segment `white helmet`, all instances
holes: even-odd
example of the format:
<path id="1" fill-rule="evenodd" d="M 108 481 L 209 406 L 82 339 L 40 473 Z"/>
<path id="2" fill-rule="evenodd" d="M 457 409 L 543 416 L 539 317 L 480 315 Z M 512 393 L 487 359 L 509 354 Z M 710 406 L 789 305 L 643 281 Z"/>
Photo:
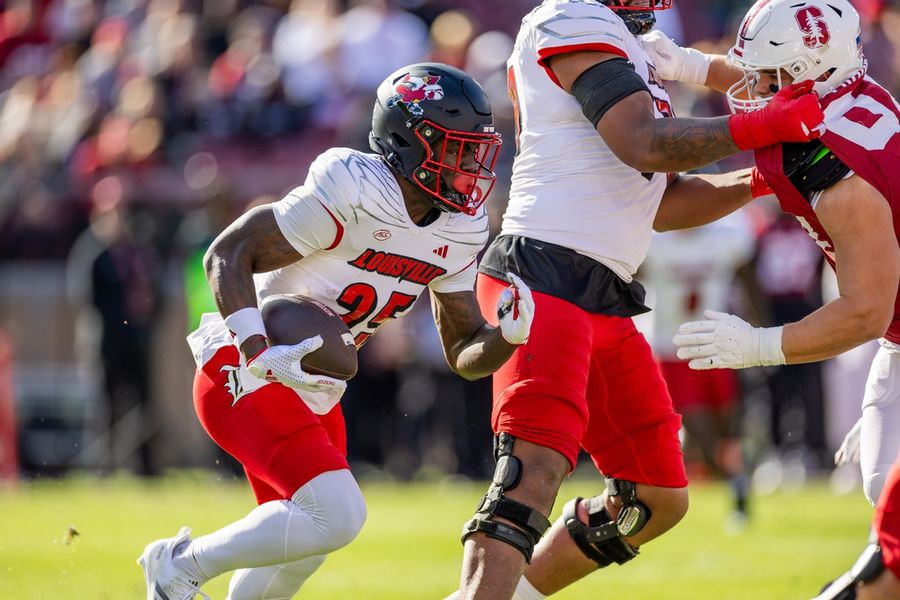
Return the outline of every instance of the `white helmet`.
<path id="1" fill-rule="evenodd" d="M 732 112 L 756 110 L 765 105 L 769 98 L 755 95 L 757 72 L 765 70 L 776 70 L 779 90 L 782 86 L 781 75 L 782 68 L 796 81 L 815 80 L 813 89 L 821 98 L 856 73 L 864 72 L 865 64 L 861 48 L 859 15 L 848 0 L 758 0 L 750 9 L 742 21 L 736 43 L 729 51 L 728 58 L 745 72 L 745 77 L 726 92 Z"/>

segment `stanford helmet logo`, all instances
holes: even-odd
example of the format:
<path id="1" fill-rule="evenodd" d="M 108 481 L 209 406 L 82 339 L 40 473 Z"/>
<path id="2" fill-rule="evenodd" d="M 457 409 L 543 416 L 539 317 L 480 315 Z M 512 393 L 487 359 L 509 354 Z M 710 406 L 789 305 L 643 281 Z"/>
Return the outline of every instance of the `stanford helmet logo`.
<path id="1" fill-rule="evenodd" d="M 804 45 L 811 49 L 816 49 L 828 43 L 830 39 L 830 34 L 827 23 L 821 10 L 815 6 L 809 6 L 799 9 L 795 16 L 801 30 L 804 34 L 803 39 Z"/>
<path id="2" fill-rule="evenodd" d="M 415 114 L 422 115 L 422 110 L 418 103 L 425 101 L 443 99 L 445 90 L 437 83 L 441 76 L 428 75 L 420 77 L 407 74 L 395 87 L 396 94 L 387 100 L 388 107 L 393 107 L 399 102 L 405 103 L 408 109 Z"/>

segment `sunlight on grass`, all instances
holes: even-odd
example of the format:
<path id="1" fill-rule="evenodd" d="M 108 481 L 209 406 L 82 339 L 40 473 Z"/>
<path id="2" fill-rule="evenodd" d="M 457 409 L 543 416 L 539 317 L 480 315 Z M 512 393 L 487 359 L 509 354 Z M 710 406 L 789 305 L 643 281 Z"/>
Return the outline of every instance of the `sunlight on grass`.
<path id="1" fill-rule="evenodd" d="M 243 515 L 253 507 L 252 495 L 242 483 L 220 479 L 206 472 L 180 472 L 153 483 L 130 478 L 41 480 L 22 484 L 17 490 L 0 493 L 0 599 L 137 599 L 145 597 L 141 573 L 134 561 L 148 541 L 173 535 L 181 525 L 190 525 L 196 534 L 207 533 Z M 741 535 L 728 535 L 724 526 L 728 513 L 728 493 L 722 485 L 693 485 L 689 515 L 674 531 L 644 548 L 640 557 L 625 567 L 613 567 L 585 579 L 553 598 L 608 598 L 610 590 L 628 590 L 628 596 L 637 600 L 794 600 L 812 597 L 823 583 L 848 567 L 864 545 L 871 511 L 860 493 L 834 497 L 824 484 L 813 484 L 797 491 L 754 498 L 752 519 Z M 360 537 L 350 546 L 333 555 L 297 596 L 309 600 L 442 598 L 456 587 L 462 548 L 457 537 L 487 486 L 483 483 L 435 483 L 402 485 L 364 482 L 370 517 Z M 555 512 L 573 495 L 591 495 L 600 489 L 598 482 L 580 477 L 566 484 Z M 223 575 L 203 588 L 215 599 L 225 598 L 228 577 Z M 78 535 L 67 534 L 72 526 Z"/>

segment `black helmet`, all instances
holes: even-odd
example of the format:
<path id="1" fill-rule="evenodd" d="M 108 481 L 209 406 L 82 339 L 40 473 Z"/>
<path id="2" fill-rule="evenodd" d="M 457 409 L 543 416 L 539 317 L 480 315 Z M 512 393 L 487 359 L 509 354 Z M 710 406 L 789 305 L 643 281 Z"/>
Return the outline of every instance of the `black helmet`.
<path id="1" fill-rule="evenodd" d="M 670 8 L 672 4 L 672 0 L 650 0 L 649 6 L 625 5 L 623 0 L 601 0 L 601 2 L 617 13 L 617 14 L 625 23 L 630 32 L 635 35 L 641 35 L 649 32 L 654 26 L 656 22 L 656 18 L 653 11 L 660 10 L 664 10 Z"/>
<path id="2" fill-rule="evenodd" d="M 418 63 L 398 69 L 378 87 L 369 142 L 372 149 L 383 156 L 392 169 L 426 193 L 441 210 L 474 214 L 490 193 L 496 178 L 492 170 L 501 141 L 499 133 L 495 133 L 490 103 L 484 90 L 474 79 L 458 69 L 441 63 Z"/>

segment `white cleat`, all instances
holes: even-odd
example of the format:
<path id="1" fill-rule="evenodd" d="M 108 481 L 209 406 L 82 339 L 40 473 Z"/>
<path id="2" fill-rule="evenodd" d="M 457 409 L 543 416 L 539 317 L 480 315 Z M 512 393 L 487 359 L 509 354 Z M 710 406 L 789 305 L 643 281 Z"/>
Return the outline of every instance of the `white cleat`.
<path id="1" fill-rule="evenodd" d="M 147 600 L 193 600 L 198 593 L 205 600 L 211 599 L 199 589 L 202 583 L 174 565 L 173 560 L 174 550 L 181 544 L 190 540 L 191 529 L 183 526 L 175 537 L 158 540 L 148 544 L 137 562 L 143 569 L 147 588 Z"/>

